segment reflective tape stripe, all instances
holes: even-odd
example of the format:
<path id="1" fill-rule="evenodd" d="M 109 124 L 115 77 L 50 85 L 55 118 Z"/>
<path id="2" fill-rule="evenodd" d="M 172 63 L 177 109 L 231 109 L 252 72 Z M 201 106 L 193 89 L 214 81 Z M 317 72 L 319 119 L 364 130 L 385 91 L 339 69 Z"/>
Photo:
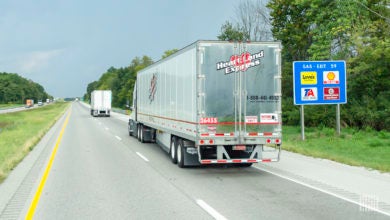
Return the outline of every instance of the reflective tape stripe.
<path id="1" fill-rule="evenodd" d="M 250 163 L 267 162 L 276 162 L 279 160 L 275 159 L 232 159 L 228 160 L 224 159 L 219 159 L 221 160 L 201 160 L 201 164 L 218 164 L 235 163 Z"/>

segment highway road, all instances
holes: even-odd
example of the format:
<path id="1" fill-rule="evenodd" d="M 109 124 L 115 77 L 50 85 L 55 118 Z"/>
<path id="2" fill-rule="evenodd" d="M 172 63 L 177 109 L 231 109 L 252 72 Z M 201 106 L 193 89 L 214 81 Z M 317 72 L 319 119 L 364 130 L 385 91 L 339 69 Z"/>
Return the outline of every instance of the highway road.
<path id="1" fill-rule="evenodd" d="M 389 219 L 389 217 L 378 212 L 363 210 L 358 205 L 269 173 L 262 170 L 262 166 L 258 165 L 248 168 L 241 168 L 221 166 L 205 167 L 179 168 L 170 161 L 169 157 L 158 145 L 150 143 L 141 143 L 136 139 L 128 135 L 127 129 L 126 116 L 116 116 L 101 118 L 94 118 L 89 113 L 89 109 L 76 101 L 67 113 L 69 120 L 67 124 L 64 116 L 43 142 L 36 160 L 23 178 L 20 185 L 1 213 L 0 219 L 24 218 L 29 211 L 37 190 L 41 187 L 42 191 L 36 206 L 33 211 L 34 219 Z M 42 186 L 38 183 L 45 172 L 52 150 L 59 139 L 61 127 L 66 125 L 46 181 Z"/>
<path id="2" fill-rule="evenodd" d="M 35 107 L 27 108 L 23 107 L 25 106 L 20 107 L 8 108 L 0 109 L 0 114 L 2 114 L 15 112 L 31 109 L 37 107 L 37 105 L 33 106 Z"/>
<path id="3" fill-rule="evenodd" d="M 10 108 L 6 108 L 0 109 L 0 114 L 10 113 L 15 112 L 28 110 L 36 108 L 46 106 L 44 105 L 48 105 L 46 103 L 41 106 L 37 105 L 39 104 L 33 104 L 35 105 L 29 108 L 27 108 L 24 106 Z"/>

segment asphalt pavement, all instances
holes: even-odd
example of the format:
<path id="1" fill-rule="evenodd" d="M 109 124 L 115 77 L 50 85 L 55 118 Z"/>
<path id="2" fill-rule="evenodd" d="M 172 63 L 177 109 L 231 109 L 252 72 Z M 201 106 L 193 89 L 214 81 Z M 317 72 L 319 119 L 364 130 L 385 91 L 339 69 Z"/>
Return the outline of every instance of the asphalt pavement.
<path id="1" fill-rule="evenodd" d="M 168 154 L 157 145 L 150 143 L 141 143 L 136 139 L 127 135 L 127 116 L 112 114 L 112 117 L 96 118 L 91 116 L 86 106 L 76 102 L 72 104 L 70 117 L 57 151 L 34 214 L 34 219 L 264 219 L 389 219 L 386 210 L 386 205 L 380 197 L 368 190 L 364 197 L 360 196 L 360 201 L 354 203 L 357 193 L 353 190 L 346 190 L 343 185 L 334 186 L 336 177 L 325 183 L 323 177 L 303 164 L 313 163 L 313 170 L 322 166 L 320 161 L 298 158 L 302 161 L 287 171 L 284 163 L 294 163 L 294 156 L 286 154 L 286 162 L 278 163 L 242 168 L 226 166 L 196 167 L 182 169 L 171 163 Z M 17 219 L 24 218 L 36 193 L 42 176 L 65 120 L 65 115 L 44 138 L 26 159 L 15 170 L 0 187 L 0 219 Z M 380 181 L 388 181 L 384 174 Z M 326 169 L 317 172 L 332 172 Z"/>

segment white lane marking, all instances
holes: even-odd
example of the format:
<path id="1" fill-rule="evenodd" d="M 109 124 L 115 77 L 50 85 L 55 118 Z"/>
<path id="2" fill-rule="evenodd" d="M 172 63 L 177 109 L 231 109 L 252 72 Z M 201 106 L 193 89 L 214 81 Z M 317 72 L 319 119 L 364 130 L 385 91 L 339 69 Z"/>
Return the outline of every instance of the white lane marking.
<path id="1" fill-rule="evenodd" d="M 140 153 L 138 152 L 136 152 L 137 155 L 147 162 L 149 162 L 149 160 L 144 156 Z"/>
<path id="2" fill-rule="evenodd" d="M 114 136 L 120 141 L 123 140 L 118 136 Z"/>
<path id="3" fill-rule="evenodd" d="M 322 189 L 309 184 L 303 182 L 298 180 L 296 180 L 286 176 L 270 171 L 264 168 L 255 167 L 254 165 L 254 169 L 255 168 L 262 171 L 267 172 L 274 175 L 279 177 L 296 183 L 307 187 L 321 192 L 335 197 L 346 201 L 360 206 L 361 207 L 380 213 L 385 215 L 390 216 L 390 213 L 388 213 L 384 211 L 374 207 L 364 204 L 363 204 L 360 202 L 349 199 L 340 195 L 338 195 L 327 190 Z"/>
<path id="4" fill-rule="evenodd" d="M 215 219 L 220 220 L 225 220 L 227 219 L 213 208 L 207 204 L 207 203 L 200 199 L 197 199 L 196 201 L 198 205 L 202 208 L 208 213 Z"/>
<path id="5" fill-rule="evenodd" d="M 109 128 L 107 127 L 105 127 L 105 130 L 109 130 Z"/>

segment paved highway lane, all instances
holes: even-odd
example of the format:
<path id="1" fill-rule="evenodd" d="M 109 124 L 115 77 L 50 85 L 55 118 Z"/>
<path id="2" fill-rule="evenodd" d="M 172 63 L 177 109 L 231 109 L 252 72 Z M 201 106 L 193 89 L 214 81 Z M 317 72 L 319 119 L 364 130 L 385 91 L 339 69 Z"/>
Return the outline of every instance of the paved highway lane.
<path id="1" fill-rule="evenodd" d="M 115 116 L 108 118 L 93 118 L 89 113 L 89 109 L 79 103 L 73 103 L 71 115 L 39 202 L 35 212 L 35 219 L 214 219 L 328 219 L 388 219 L 388 217 L 378 213 L 362 210 L 359 206 L 276 176 L 253 167 L 249 168 L 237 168 L 220 166 L 208 167 L 198 167 L 182 169 L 171 163 L 168 155 L 155 144 L 141 144 L 134 138 L 128 136 L 126 122 Z"/>
<path id="2" fill-rule="evenodd" d="M 89 111 L 78 104 L 73 104 L 71 117 L 65 132 L 51 171 L 45 186 L 35 214 L 35 219 L 149 219 L 153 218 L 166 219 L 176 219 L 193 218 L 210 219 L 209 215 L 204 211 L 190 198 L 181 192 L 158 173 L 117 137 L 124 135 L 114 133 L 127 127 L 121 124 L 113 128 L 112 118 L 93 118 L 89 115 Z"/>

